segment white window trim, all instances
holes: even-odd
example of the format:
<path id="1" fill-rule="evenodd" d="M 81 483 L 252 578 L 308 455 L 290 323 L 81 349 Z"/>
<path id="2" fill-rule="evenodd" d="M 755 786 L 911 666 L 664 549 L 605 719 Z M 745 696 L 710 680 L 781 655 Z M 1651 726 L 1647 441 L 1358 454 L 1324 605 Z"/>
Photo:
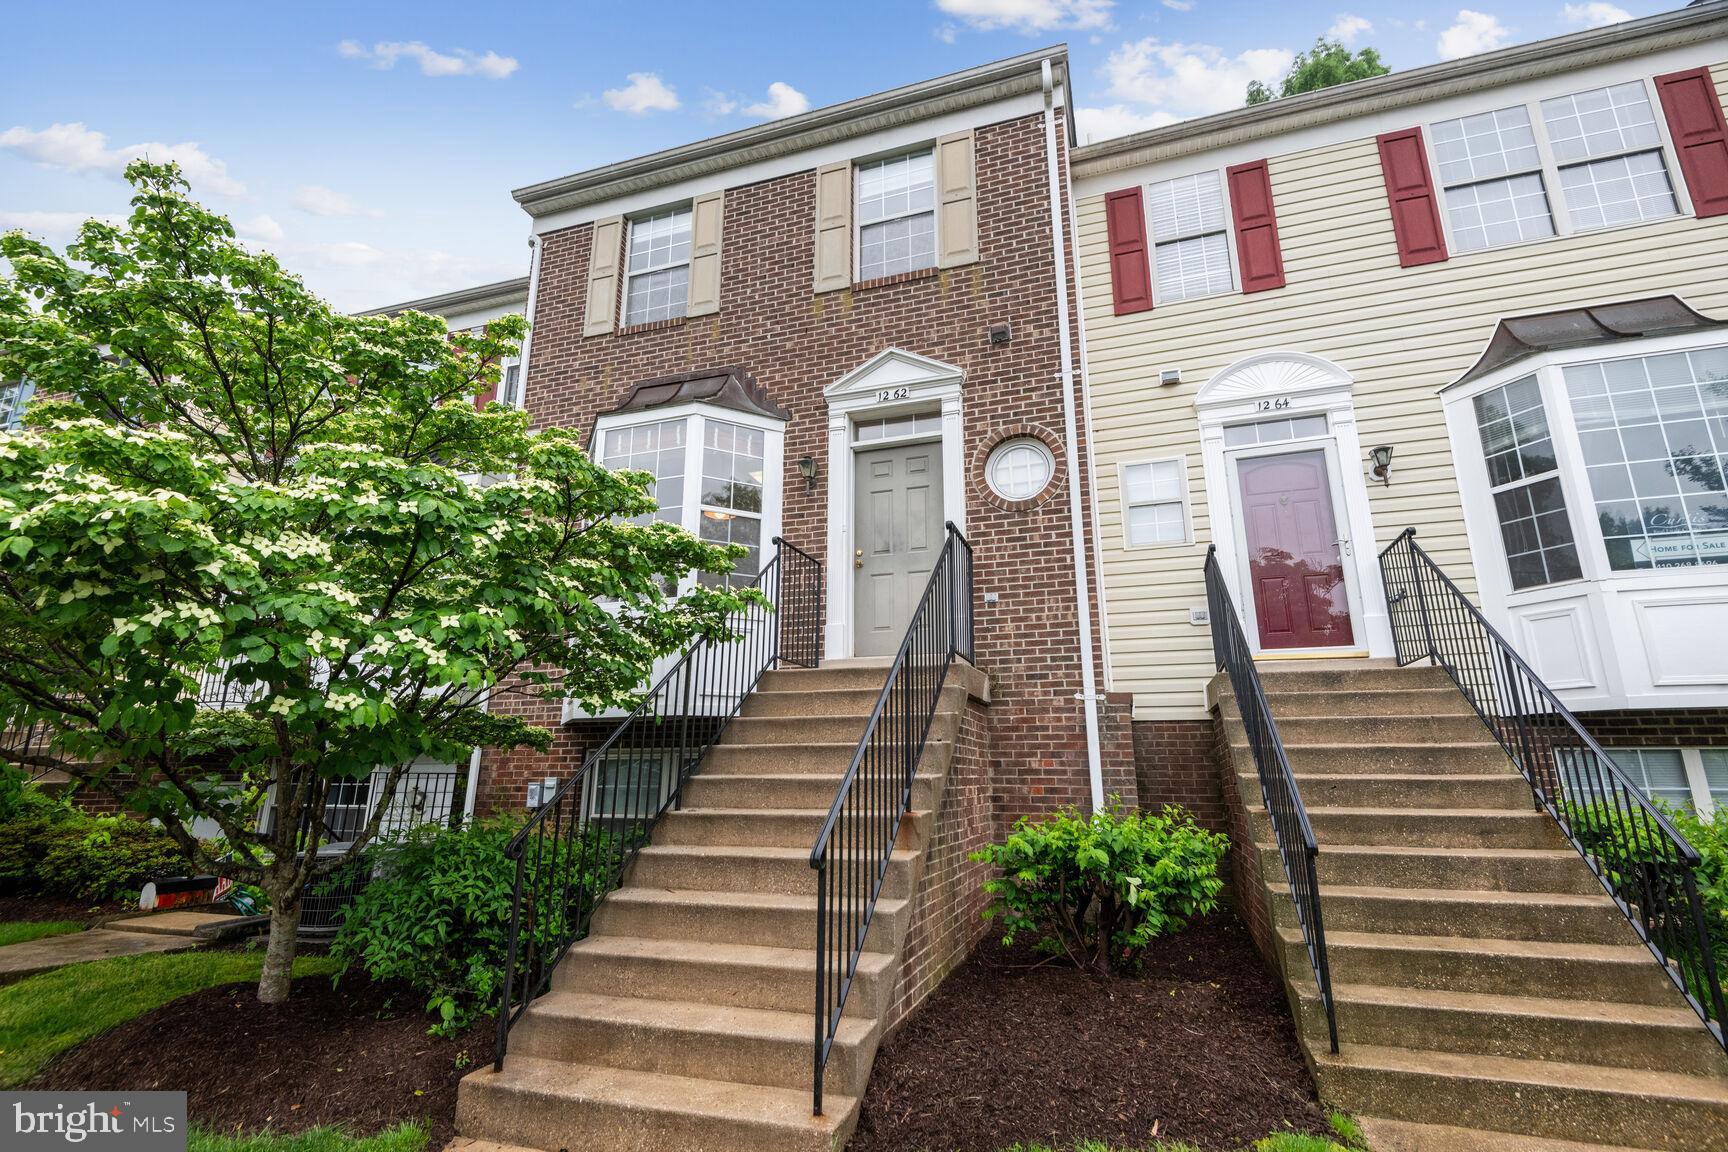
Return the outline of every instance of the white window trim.
<path id="1" fill-rule="evenodd" d="M 1146 253 L 1154 308 L 1177 305 L 1241 294 L 1241 283 L 1234 214 L 1226 168 L 1220 167 L 1188 170 L 1170 175 L 1161 174 L 1142 183 L 1142 224 L 1146 239 Z M 1229 288 L 1215 292 L 1169 299 L 1160 291 L 1157 270 L 1157 252 L 1160 242 L 1155 239 L 1151 223 L 1149 190 L 1152 185 L 1188 178 L 1208 171 L 1215 171 L 1218 175 L 1223 214 L 1223 232 L 1225 237 L 1231 284 Z M 1162 243 L 1174 243 L 1179 241 L 1171 240 Z M 1211 233 L 1197 233 L 1196 237 Z"/>
<path id="2" fill-rule="evenodd" d="M 624 239 L 620 268 L 621 276 L 621 292 L 618 304 L 618 327 L 631 327 L 685 317 L 688 313 L 688 278 L 685 310 L 674 317 L 664 317 L 654 320 L 631 320 L 629 316 L 630 285 L 633 279 L 679 267 L 691 268 L 694 245 L 694 231 L 695 217 L 693 200 L 666 204 L 653 209 L 635 213 L 625 218 Z M 635 229 L 643 220 L 684 210 L 690 214 L 692 252 L 683 261 L 632 273 L 629 268 L 631 243 Z"/>
<path id="3" fill-rule="evenodd" d="M 1187 454 L 1124 460 L 1118 463 L 1118 495 L 1121 512 L 1120 521 L 1122 548 L 1126 551 L 1141 551 L 1189 546 L 1195 542 L 1188 462 Z M 1182 540 L 1154 541 L 1138 544 L 1131 542 L 1129 530 L 1129 512 L 1134 505 L 1129 501 L 1127 473 L 1130 468 L 1171 462 L 1177 465 L 1179 481 L 1178 500 L 1181 505 L 1184 531 Z M 1148 504 L 1163 504 L 1171 501 L 1152 501 Z"/>
<path id="4" fill-rule="evenodd" d="M 1054 453 L 1038 437 L 1027 435 L 1015 435 L 1001 441 L 992 447 L 986 457 L 984 465 L 984 477 L 986 485 L 992 493 L 1002 500 L 1013 501 L 1035 500 L 1046 492 L 1055 480 L 1057 469 Z M 1006 451 L 1020 447 L 1031 447 L 1045 462 L 1047 473 L 1042 484 L 1033 492 L 1020 496 L 1011 495 L 998 487 L 995 472 L 996 466 Z"/>
<path id="5" fill-rule="evenodd" d="M 517 370 L 516 396 L 509 406 L 519 410 L 525 409 L 525 379 L 522 370 L 522 362 L 519 356 L 504 358 L 500 363 L 500 373 L 495 398 L 502 400 L 509 371 L 512 367 Z"/>
<path id="6" fill-rule="evenodd" d="M 1423 144 L 1439 200 L 1440 218 L 1449 259 L 1460 259 L 1578 236 L 1597 236 L 1693 216 L 1693 209 L 1652 74 L 1605 80 L 1594 79 L 1580 87 L 1576 81 L 1549 90 L 1521 93 L 1522 99 L 1505 99 L 1484 107 L 1447 115 L 1433 115 L 1423 122 Z M 1615 156 L 1660 150 L 1675 198 L 1677 212 L 1670 216 L 1581 230 L 1573 228 L 1560 177 L 1560 170 L 1594 161 L 1578 161 L 1561 164 L 1555 159 L 1540 106 L 1544 101 L 1602 88 L 1610 88 L 1636 81 L 1643 84 L 1654 115 L 1660 141 L 1655 148 L 1638 148 Z M 1540 167 L 1451 186 L 1462 187 L 1534 173 L 1541 177 L 1555 234 L 1464 251 L 1456 244 L 1447 199 L 1449 189 L 1443 181 L 1432 128 L 1437 123 L 1522 106 L 1530 116 Z"/>
<path id="7" fill-rule="evenodd" d="M 940 173 L 937 168 L 938 152 L 936 139 L 853 159 L 848 170 L 851 223 L 851 252 L 852 286 L 939 268 L 942 251 L 941 200 Z M 860 219 L 859 170 L 863 165 L 926 153 L 931 155 L 934 199 L 931 211 L 934 247 L 931 265 L 901 273 L 891 273 L 866 279 L 862 270 L 862 231 L 868 225 Z M 903 215 L 869 222 L 872 226 L 922 213 L 908 212 Z"/>

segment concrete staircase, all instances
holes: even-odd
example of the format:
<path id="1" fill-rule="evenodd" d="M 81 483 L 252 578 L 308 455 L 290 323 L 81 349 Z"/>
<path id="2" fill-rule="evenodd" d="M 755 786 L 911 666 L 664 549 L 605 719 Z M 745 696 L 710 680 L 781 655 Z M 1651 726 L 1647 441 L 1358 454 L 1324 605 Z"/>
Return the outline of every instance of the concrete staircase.
<path id="1" fill-rule="evenodd" d="M 505 1069 L 472 1072 L 460 1085 L 456 1127 L 477 1149 L 507 1145 L 602 1152 L 837 1150 L 850 1135 L 901 970 L 907 930 L 968 694 L 985 697 L 984 675 L 956 662 L 950 673 L 915 781 L 912 811 L 902 829 L 828 1067 L 824 1116 L 811 1116 L 815 985 L 815 878 L 807 858 L 883 683 L 884 666 L 771 671 L 687 785 L 682 810 L 664 816 L 621 887 L 602 902 L 587 938 L 574 945 L 554 975 L 551 991 L 533 1003 L 512 1031 Z"/>
<path id="2" fill-rule="evenodd" d="M 1257 849 L 1268 921 L 1323 1099 L 1364 1117 L 1376 1152 L 1444 1152 L 1626 1148 L 1713 1152 L 1728 1149 L 1728 1060 L 1548 816 L 1534 810 L 1529 789 L 1441 669 L 1376 661 L 1267 663 L 1258 668 L 1320 847 L 1319 876 L 1341 1051 L 1330 1053 L 1323 1010 L 1227 677 L 1214 682 L 1242 801 Z"/>

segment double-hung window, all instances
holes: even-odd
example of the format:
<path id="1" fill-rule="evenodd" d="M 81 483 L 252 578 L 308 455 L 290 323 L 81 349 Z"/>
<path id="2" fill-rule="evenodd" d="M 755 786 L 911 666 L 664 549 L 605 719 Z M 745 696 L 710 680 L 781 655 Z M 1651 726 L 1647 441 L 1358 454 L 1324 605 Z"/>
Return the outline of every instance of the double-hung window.
<path id="1" fill-rule="evenodd" d="M 1129 547 L 1186 543 L 1189 535 L 1186 502 L 1185 463 L 1182 457 L 1144 462 L 1124 464 L 1122 468 L 1122 488 L 1125 540 Z"/>
<path id="2" fill-rule="evenodd" d="M 932 267 L 936 265 L 935 161 L 933 148 L 856 164 L 858 279 L 864 281 Z"/>
<path id="3" fill-rule="evenodd" d="M 1153 246 L 1153 265 L 1157 298 L 1161 303 L 1231 292 L 1234 286 L 1228 232 L 1228 218 L 1220 174 L 1215 170 L 1148 185 L 1147 194 Z"/>
<path id="4" fill-rule="evenodd" d="M 1581 578 L 1582 571 L 1558 470 L 1558 462 L 1537 378 L 1532 375 L 1475 396 L 1473 403 L 1496 514 L 1508 563 L 1512 587 L 1516 590 Z"/>
<path id="5" fill-rule="evenodd" d="M 601 458 L 607 469 L 649 472 L 654 478 L 652 494 L 658 505 L 657 512 L 636 518 L 637 524 L 656 519 L 676 524 L 684 523 L 684 498 L 688 420 L 679 418 L 608 429 L 604 434 Z"/>
<path id="6" fill-rule="evenodd" d="M 1542 162 L 1528 108 L 1521 105 L 1436 123 L 1431 131 L 1454 249 L 1471 251 L 1555 235 L 1555 228 L 1542 172 Z"/>
<path id="7" fill-rule="evenodd" d="M 632 220 L 629 226 L 625 324 L 634 325 L 685 316 L 688 308 L 692 228 L 692 209 L 685 206 L 658 212 Z"/>
<path id="8" fill-rule="evenodd" d="M 760 571 L 765 478 L 766 435 L 763 430 L 708 417 L 704 423 L 700 520 L 699 535 L 704 541 L 742 546 L 747 550 L 725 581 L 736 587 L 743 587 Z M 701 576 L 705 583 L 719 583 L 721 578 L 705 573 Z"/>
<path id="9" fill-rule="evenodd" d="M 24 411 L 34 391 L 34 385 L 28 380 L 0 385 L 0 430 L 10 430 L 20 426 Z"/>
<path id="10" fill-rule="evenodd" d="M 511 407 L 521 407 L 520 361 L 506 361 L 502 368 L 497 400 Z"/>
<path id="11" fill-rule="evenodd" d="M 1692 807 L 1707 819 L 1720 806 L 1728 803 L 1728 748 L 1607 748 L 1619 768 L 1652 797 L 1675 807 Z"/>
<path id="12" fill-rule="evenodd" d="M 1640 80 L 1543 101 L 1541 109 L 1572 230 L 1583 231 L 1675 215 L 1679 209 L 1664 159 L 1661 134 L 1646 86 Z"/>

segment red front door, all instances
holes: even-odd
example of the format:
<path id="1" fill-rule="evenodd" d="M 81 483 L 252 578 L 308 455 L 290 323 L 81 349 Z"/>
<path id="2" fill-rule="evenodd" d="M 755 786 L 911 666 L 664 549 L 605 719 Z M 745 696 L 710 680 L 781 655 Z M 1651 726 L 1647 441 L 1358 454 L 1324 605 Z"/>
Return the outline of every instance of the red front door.
<path id="1" fill-rule="evenodd" d="M 1325 453 L 1317 449 L 1270 456 L 1238 458 L 1237 467 L 1252 591 L 1262 649 L 1311 648 L 1352 644 L 1353 636 L 1337 527 Z"/>

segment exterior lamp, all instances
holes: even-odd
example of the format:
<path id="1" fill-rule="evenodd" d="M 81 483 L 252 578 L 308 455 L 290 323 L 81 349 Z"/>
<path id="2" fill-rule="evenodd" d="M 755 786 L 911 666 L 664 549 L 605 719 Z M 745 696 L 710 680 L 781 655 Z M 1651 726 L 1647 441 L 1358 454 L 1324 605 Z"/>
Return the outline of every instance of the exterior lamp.
<path id="1" fill-rule="evenodd" d="M 1373 447 L 1370 451 L 1370 456 L 1372 463 L 1371 475 L 1388 487 L 1390 483 L 1389 475 L 1394 449 L 1389 444 Z"/>
<path id="2" fill-rule="evenodd" d="M 814 457 L 806 455 L 798 458 L 796 465 L 799 473 L 806 481 L 808 490 L 813 491 L 816 486 L 817 465 Z"/>

